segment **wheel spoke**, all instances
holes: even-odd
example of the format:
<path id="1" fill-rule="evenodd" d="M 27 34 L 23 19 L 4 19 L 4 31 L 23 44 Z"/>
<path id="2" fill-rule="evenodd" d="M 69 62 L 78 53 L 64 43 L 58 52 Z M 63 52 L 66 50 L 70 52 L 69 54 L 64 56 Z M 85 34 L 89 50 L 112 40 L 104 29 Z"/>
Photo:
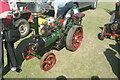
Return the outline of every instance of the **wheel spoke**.
<path id="1" fill-rule="evenodd" d="M 81 33 L 80 32 L 80 30 L 78 30 L 74 33 L 77 34 Z"/>
<path id="2" fill-rule="evenodd" d="M 76 48 L 80 47 L 79 46 L 79 42 L 76 42 L 76 43 L 72 45 Z"/>
<path id="3" fill-rule="evenodd" d="M 76 41 L 76 39 L 72 40 L 72 43 L 75 43 Z"/>
<path id="4" fill-rule="evenodd" d="M 47 69 L 49 66 L 49 64 L 45 64 L 44 68 Z"/>
<path id="5" fill-rule="evenodd" d="M 44 62 L 44 63 L 48 63 L 48 64 L 52 61 L 50 59 L 46 59 Z"/>
<path id="6" fill-rule="evenodd" d="M 76 46 L 77 45 L 73 44 L 73 47 L 76 48 Z"/>
<path id="7" fill-rule="evenodd" d="M 75 39 L 76 35 L 73 35 L 72 39 Z"/>
<path id="8" fill-rule="evenodd" d="M 51 60 L 52 63 L 55 61 L 53 57 Z"/>
<path id="9" fill-rule="evenodd" d="M 77 42 L 75 43 L 77 44 L 81 43 L 79 42 L 81 41 Z"/>
<path id="10" fill-rule="evenodd" d="M 80 35 L 79 34 L 78 38 L 82 38 L 84 36 Z"/>
<path id="11" fill-rule="evenodd" d="M 82 40 L 77 40 L 76 43 L 80 43 L 81 41 Z"/>

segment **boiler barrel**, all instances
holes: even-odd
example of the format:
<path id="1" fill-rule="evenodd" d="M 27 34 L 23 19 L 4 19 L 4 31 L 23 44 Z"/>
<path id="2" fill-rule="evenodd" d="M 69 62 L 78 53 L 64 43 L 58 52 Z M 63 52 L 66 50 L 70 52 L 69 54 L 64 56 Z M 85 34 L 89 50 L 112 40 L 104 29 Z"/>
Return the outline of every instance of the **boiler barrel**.
<path id="1" fill-rule="evenodd" d="M 48 46 L 53 43 L 57 40 L 59 39 L 59 35 L 57 34 L 60 34 L 58 30 L 57 32 L 53 32 L 49 37 L 40 37 L 35 39 L 35 43 L 39 46 L 36 48 L 40 50 Z"/>

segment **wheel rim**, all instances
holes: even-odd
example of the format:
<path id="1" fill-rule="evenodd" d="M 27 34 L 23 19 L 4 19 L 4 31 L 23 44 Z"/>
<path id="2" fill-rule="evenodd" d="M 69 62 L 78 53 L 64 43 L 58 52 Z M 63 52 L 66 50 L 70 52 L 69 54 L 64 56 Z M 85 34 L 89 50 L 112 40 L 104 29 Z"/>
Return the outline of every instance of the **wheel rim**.
<path id="1" fill-rule="evenodd" d="M 56 61 L 56 58 L 54 54 L 53 53 L 49 53 L 45 56 L 44 57 L 43 61 L 40 62 L 43 64 L 40 65 L 43 70 L 46 71 L 50 70 L 54 65 Z"/>
<path id="2" fill-rule="evenodd" d="M 23 59 L 28 60 L 33 59 L 31 58 L 35 58 L 34 57 L 30 52 L 34 51 L 32 49 L 32 45 L 27 45 L 29 46 L 25 47 L 25 49 L 23 53 L 22 52 Z"/>
<path id="3" fill-rule="evenodd" d="M 26 33 L 27 29 L 27 25 L 25 24 L 23 24 L 19 26 L 19 30 L 21 34 L 22 34 Z"/>
<path id="4" fill-rule="evenodd" d="M 82 28 L 78 28 L 73 35 L 72 40 L 71 44 L 72 42 L 72 50 L 76 50 L 80 45 L 82 41 L 83 37 L 83 32 Z"/>

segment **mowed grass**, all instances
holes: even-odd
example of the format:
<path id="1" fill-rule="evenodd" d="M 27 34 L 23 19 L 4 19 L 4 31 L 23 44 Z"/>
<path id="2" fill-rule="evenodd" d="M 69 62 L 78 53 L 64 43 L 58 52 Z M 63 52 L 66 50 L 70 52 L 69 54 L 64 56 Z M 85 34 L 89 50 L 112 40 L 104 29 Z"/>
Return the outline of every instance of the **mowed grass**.
<path id="1" fill-rule="evenodd" d="M 98 7 L 96 10 L 92 10 L 90 9 L 84 12 L 86 15 L 83 19 L 83 21 L 84 37 L 81 45 L 77 51 L 73 52 L 66 50 L 66 48 L 62 49 L 61 51 L 57 51 L 55 52 L 57 59 L 57 61 L 55 65 L 51 70 L 46 72 L 41 69 L 39 64 L 40 62 L 40 60 L 36 58 L 34 58 L 28 61 L 24 61 L 22 64 L 22 72 L 19 73 L 15 72 L 9 72 L 3 77 L 6 78 L 56 78 L 60 76 L 63 76 L 67 78 L 90 78 L 94 76 L 98 76 L 100 78 L 115 78 L 117 77 L 118 69 L 117 64 L 119 59 L 114 55 L 118 53 L 118 52 L 109 45 L 111 45 L 116 47 L 117 48 L 115 44 L 116 44 L 114 40 L 105 39 L 104 41 L 100 41 L 97 37 L 98 33 L 102 30 L 98 27 L 103 27 L 104 25 L 104 24 L 108 23 L 110 18 L 110 14 L 107 13 L 106 9 L 110 10 L 110 11 L 114 10 L 115 4 L 113 3 L 98 3 Z M 19 40 L 16 44 L 16 46 L 18 45 L 20 41 Z M 21 53 L 19 52 L 18 52 L 19 54 Z M 24 45 L 23 46 L 24 48 Z"/>

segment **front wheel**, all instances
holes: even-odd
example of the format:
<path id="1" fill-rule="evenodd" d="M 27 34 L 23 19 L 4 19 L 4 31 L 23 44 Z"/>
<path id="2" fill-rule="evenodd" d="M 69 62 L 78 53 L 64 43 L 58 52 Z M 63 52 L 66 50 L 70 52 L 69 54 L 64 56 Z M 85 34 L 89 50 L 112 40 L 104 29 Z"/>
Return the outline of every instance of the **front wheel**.
<path id="1" fill-rule="evenodd" d="M 56 61 L 56 56 L 52 53 L 46 53 L 42 56 L 40 64 L 41 69 L 45 70 L 43 71 L 48 71 L 49 70 L 55 65 Z"/>
<path id="2" fill-rule="evenodd" d="M 74 51 L 78 49 L 81 44 L 83 37 L 83 30 L 81 26 L 74 25 L 69 31 L 66 39 L 66 45 L 67 49 L 68 49 L 72 51 Z"/>
<path id="3" fill-rule="evenodd" d="M 103 40 L 104 40 L 105 37 L 106 39 L 106 35 L 105 34 L 107 30 L 107 26 L 105 24 L 101 32 L 101 33 L 98 34 L 98 39 Z"/>
<path id="4" fill-rule="evenodd" d="M 104 40 L 104 36 L 100 33 L 98 35 L 98 39 L 103 40 Z"/>

